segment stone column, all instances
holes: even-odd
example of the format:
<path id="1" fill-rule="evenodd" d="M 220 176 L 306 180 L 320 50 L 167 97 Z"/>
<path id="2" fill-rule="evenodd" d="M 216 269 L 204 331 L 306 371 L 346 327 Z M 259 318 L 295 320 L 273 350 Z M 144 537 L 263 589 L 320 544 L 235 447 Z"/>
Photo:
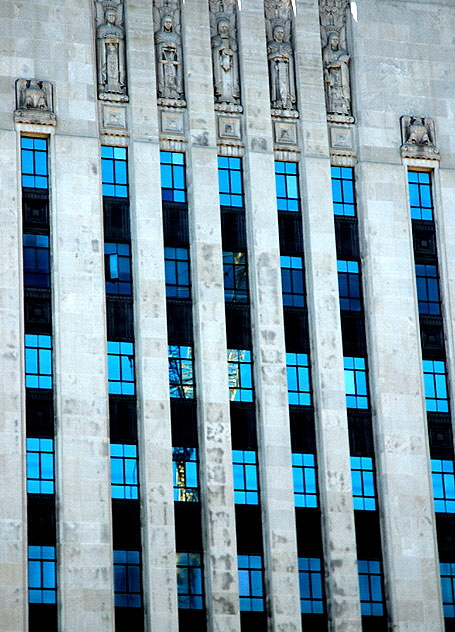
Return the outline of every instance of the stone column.
<path id="1" fill-rule="evenodd" d="M 399 632 L 440 632 L 443 628 L 440 586 L 430 468 L 416 297 L 411 225 L 409 215 L 407 183 L 402 168 L 391 160 L 387 163 L 363 162 L 357 173 L 358 180 L 359 223 L 361 243 L 371 394 L 376 453 L 377 479 L 386 584 L 388 591 L 388 610 L 392 623 Z"/>
<path id="2" fill-rule="evenodd" d="M 302 153 L 300 186 L 302 199 L 305 260 L 312 364 L 312 374 L 316 421 L 317 452 L 327 599 L 330 631 L 356 632 L 361 629 L 355 535 L 351 480 L 350 455 L 347 420 L 337 274 L 336 253 L 324 89 L 321 79 L 321 47 L 318 0 L 301 0 L 297 3 L 296 26 L 297 68 L 299 91 L 299 108 L 304 120 L 299 128 Z"/>
<path id="3" fill-rule="evenodd" d="M 281 290 L 278 220 L 276 198 L 268 71 L 267 65 L 264 5 L 262 0 L 254 0 L 244 4 L 240 16 L 240 46 L 242 53 L 243 100 L 245 109 L 247 155 L 244 161 L 249 272 L 252 315 L 253 354 L 258 436 L 258 454 L 261 496 L 265 571 L 269 624 L 271 630 L 293 631 L 300 629 L 300 600 L 298 580 L 296 535 L 287 388 L 285 347 Z"/>
<path id="4" fill-rule="evenodd" d="M 190 230 L 196 373 L 199 437 L 206 603 L 208 610 L 208 629 L 212 632 L 236 632 L 240 629 L 238 595 L 237 558 L 232 473 L 232 459 L 229 409 L 223 281 L 221 227 L 218 187 L 217 161 L 208 4 L 206 0 L 194 0 L 184 5 L 184 24 L 185 68 L 189 123 L 188 171 L 190 218 Z"/>
<path id="5" fill-rule="evenodd" d="M 1 632 L 14 632 L 26 629 L 27 598 L 26 569 L 25 562 L 27 558 L 26 515 L 25 408 L 25 386 L 24 367 L 22 277 L 21 254 L 22 249 L 21 240 L 20 163 L 18 156 L 19 136 L 14 129 L 0 131 L 0 140 L 4 164 L 10 167 L 0 172 L 0 198 L 3 218 L 0 233 L 0 251 L 2 255 L 0 267 L 0 338 L 1 342 L 0 363 L 0 400 L 2 404 L 2 414 L 0 418 L 0 504 L 1 510 L 0 531 L 1 535 L 0 548 L 0 602 L 2 606 L 2 615 L 0 625 Z"/>
<path id="6" fill-rule="evenodd" d="M 108 414 L 107 407 L 107 373 L 104 293 L 103 250 L 99 142 L 97 138 L 83 138 L 57 134 L 50 145 L 51 183 L 51 237 L 54 326 L 53 340 L 54 384 L 56 411 L 56 469 L 58 594 L 59 598 L 59 628 L 66 630 L 84 629 L 105 632 L 113 632 L 113 567 L 112 556 Z"/>
<path id="7" fill-rule="evenodd" d="M 142 553 L 146 623 L 146 631 L 177 632 L 178 626 L 172 464 L 166 309 L 158 127 L 155 85 L 152 4 L 135 3 L 128 10 L 127 32 L 131 118 L 131 141 L 129 152 L 132 253 L 135 323 L 135 341 L 138 417 L 138 448 L 143 526 Z M 144 67 L 150 70 L 146 73 L 142 72 Z"/>

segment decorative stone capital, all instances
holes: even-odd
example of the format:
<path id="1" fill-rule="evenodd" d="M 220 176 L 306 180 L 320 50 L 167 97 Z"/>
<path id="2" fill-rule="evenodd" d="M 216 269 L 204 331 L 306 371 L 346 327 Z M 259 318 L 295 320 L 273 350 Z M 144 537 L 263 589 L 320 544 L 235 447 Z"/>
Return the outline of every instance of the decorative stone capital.
<path id="1" fill-rule="evenodd" d="M 56 125 L 56 116 L 53 110 L 53 88 L 51 82 L 37 79 L 18 79 L 16 82 L 16 109 L 14 113 L 14 118 L 16 122 L 28 123 L 46 125 Z"/>
<path id="2" fill-rule="evenodd" d="M 436 160 L 440 160 L 440 155 L 435 142 L 435 128 L 433 119 L 427 117 L 411 116 L 402 116 L 400 120 L 401 124 L 401 133 L 402 137 L 401 154 L 403 158 L 415 158 Z"/>

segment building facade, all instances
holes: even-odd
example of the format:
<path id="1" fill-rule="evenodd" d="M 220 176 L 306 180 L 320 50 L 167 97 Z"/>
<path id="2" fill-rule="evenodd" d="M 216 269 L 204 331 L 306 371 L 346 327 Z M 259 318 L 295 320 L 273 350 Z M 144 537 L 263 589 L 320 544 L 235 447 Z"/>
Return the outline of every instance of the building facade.
<path id="1" fill-rule="evenodd" d="M 0 279 L 0 631 L 40 631 L 269 632 L 441 632 L 455 629 L 455 485 L 452 410 L 454 400 L 455 218 L 455 143 L 452 131 L 455 112 L 455 8 L 453 0 L 73 0 L 3 0 L 0 11 L 1 274 Z"/>

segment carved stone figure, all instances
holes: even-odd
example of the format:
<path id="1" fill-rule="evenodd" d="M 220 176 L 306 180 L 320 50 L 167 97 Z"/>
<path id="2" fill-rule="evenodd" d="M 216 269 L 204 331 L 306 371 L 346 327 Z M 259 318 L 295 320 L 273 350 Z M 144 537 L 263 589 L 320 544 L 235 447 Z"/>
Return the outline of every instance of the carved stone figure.
<path id="1" fill-rule="evenodd" d="M 228 17 L 221 17 L 217 23 L 217 34 L 212 37 L 212 52 L 214 79 L 215 98 L 218 103 L 238 103 L 240 99 L 240 93 L 238 67 L 238 62 L 237 43 L 234 37 L 231 37 L 231 26 Z"/>
<path id="2" fill-rule="evenodd" d="M 157 72 L 157 91 L 162 105 L 179 106 L 184 106 L 183 70 L 182 65 L 182 43 L 179 31 L 179 10 L 176 2 L 169 2 L 159 8 L 155 7 L 155 22 L 159 27 L 155 34 L 155 41 Z"/>
<path id="3" fill-rule="evenodd" d="M 105 0 L 97 3 L 98 16 L 97 37 L 98 94 L 100 99 L 119 101 L 127 101 L 126 90 L 126 74 L 124 28 L 121 24 L 122 18 L 122 4 Z"/>
<path id="4" fill-rule="evenodd" d="M 326 89 L 326 98 L 327 112 L 332 113 L 349 115 L 351 112 L 351 101 L 350 90 L 349 67 L 350 58 L 346 50 L 340 46 L 340 35 L 336 32 L 329 33 L 327 44 L 323 49 L 324 78 Z"/>
<path id="5" fill-rule="evenodd" d="M 293 8 L 290 0 L 265 0 L 265 8 L 267 43 L 267 51 L 269 66 L 269 73 L 271 100 L 274 116 L 286 116 L 297 117 L 296 106 L 296 96 L 294 62 L 294 53 L 292 43 L 292 34 Z"/>
<path id="6" fill-rule="evenodd" d="M 47 81 L 43 81 L 36 79 L 18 79 L 16 82 L 16 103 L 15 120 L 25 122 L 45 124 L 55 124 L 56 117 L 53 111 L 52 90 L 52 84 Z"/>
<path id="7" fill-rule="evenodd" d="M 434 121 L 430 118 L 426 118 L 415 116 L 403 116 L 401 119 L 401 130 L 403 143 L 401 147 L 401 153 L 403 157 L 420 158 L 435 159 L 439 159 L 439 152 L 435 144 L 435 138 Z"/>
<path id="8" fill-rule="evenodd" d="M 283 25 L 278 24 L 273 27 L 273 39 L 268 42 L 268 54 L 270 77 L 271 97 L 272 107 L 280 109 L 295 109 L 296 97 L 294 79 L 294 67 L 293 52 L 291 44 L 285 40 L 285 29 Z"/>

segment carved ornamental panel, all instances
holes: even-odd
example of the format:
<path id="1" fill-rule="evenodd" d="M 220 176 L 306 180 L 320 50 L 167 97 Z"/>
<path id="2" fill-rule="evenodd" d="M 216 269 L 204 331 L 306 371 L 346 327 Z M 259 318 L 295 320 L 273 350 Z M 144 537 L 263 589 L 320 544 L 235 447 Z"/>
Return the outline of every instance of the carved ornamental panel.
<path id="1" fill-rule="evenodd" d="M 440 160 L 439 152 L 436 146 L 435 135 L 435 128 L 433 119 L 427 117 L 411 116 L 404 116 L 400 118 L 401 126 L 401 132 L 402 138 L 401 153 L 402 157 L 408 158 L 431 159 Z"/>
<path id="2" fill-rule="evenodd" d="M 56 117 L 53 108 L 53 91 L 51 82 L 37 79 L 18 79 L 16 82 L 16 108 L 14 116 L 16 122 L 52 125 L 56 125 Z"/>

